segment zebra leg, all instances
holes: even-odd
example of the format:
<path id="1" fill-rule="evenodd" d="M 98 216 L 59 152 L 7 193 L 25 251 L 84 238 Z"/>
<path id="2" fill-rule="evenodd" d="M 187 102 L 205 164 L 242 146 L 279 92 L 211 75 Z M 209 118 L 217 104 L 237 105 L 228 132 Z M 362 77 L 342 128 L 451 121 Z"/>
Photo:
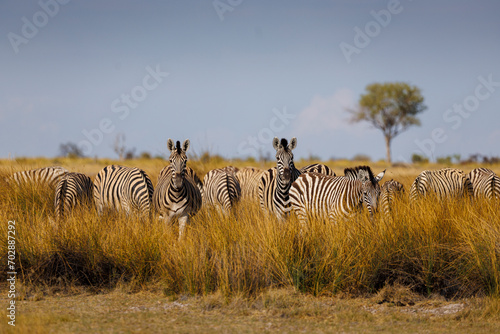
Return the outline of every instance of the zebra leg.
<path id="1" fill-rule="evenodd" d="M 99 201 L 100 202 L 96 202 L 96 205 L 98 216 L 102 216 L 103 214 L 103 206 L 101 202 Z"/>
<path id="2" fill-rule="evenodd" d="M 181 241 L 185 232 L 186 224 L 187 226 L 189 216 L 187 215 L 183 215 L 185 216 L 181 216 L 178 218 L 179 226 L 179 236 L 178 240 Z"/>

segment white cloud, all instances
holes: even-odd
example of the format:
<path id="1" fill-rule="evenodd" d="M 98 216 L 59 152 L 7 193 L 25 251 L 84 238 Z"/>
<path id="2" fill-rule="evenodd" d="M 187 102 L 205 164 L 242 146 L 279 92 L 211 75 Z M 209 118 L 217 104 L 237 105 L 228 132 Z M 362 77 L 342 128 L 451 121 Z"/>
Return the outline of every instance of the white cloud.
<path id="1" fill-rule="evenodd" d="M 337 91 L 331 96 L 324 97 L 316 94 L 312 99 L 310 105 L 303 109 L 299 114 L 295 122 L 297 133 L 303 135 L 314 134 L 318 134 L 329 131 L 342 129 L 353 133 L 360 126 L 352 124 L 348 121 L 349 117 L 347 110 L 349 108 L 353 108 L 356 104 L 353 91 L 347 89 L 342 89 Z"/>

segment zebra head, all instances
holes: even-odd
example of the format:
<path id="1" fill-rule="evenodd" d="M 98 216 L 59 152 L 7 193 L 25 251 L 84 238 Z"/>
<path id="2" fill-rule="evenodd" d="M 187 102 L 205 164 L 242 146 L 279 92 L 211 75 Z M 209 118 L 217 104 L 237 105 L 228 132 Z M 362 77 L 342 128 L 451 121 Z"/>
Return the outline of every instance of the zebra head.
<path id="1" fill-rule="evenodd" d="M 354 168 L 346 168 L 344 172 L 345 176 L 349 177 L 349 178 L 358 180 L 362 182 L 363 202 L 372 216 L 377 209 L 378 203 L 381 191 L 381 186 L 380 188 L 379 181 L 385 176 L 385 170 L 380 173 L 376 176 L 374 176 L 369 166 L 359 166 Z"/>
<path id="2" fill-rule="evenodd" d="M 294 136 L 291 140 L 289 145 L 285 138 L 281 138 L 281 142 L 276 136 L 273 140 L 273 146 L 276 151 L 277 167 L 279 176 L 285 185 L 288 185 L 290 182 L 292 177 L 292 173 L 295 168 L 293 160 L 293 155 L 292 150 L 297 146 L 297 140 Z"/>
<path id="3" fill-rule="evenodd" d="M 168 139 L 167 146 L 171 153 L 169 158 L 172 175 L 172 180 L 174 188 L 179 189 L 183 186 L 184 178 L 185 180 L 187 158 L 186 153 L 189 147 L 190 143 L 189 139 L 186 139 L 181 146 L 180 141 L 177 141 L 175 145 L 172 139 Z"/>

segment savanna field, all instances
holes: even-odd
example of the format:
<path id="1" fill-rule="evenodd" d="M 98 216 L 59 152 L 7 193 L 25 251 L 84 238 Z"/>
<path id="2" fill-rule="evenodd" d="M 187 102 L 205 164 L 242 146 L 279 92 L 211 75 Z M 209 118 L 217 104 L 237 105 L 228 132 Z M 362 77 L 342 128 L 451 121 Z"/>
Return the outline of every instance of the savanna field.
<path id="1" fill-rule="evenodd" d="M 375 174 L 387 168 L 383 182 L 394 178 L 405 185 L 406 195 L 395 203 L 392 220 L 378 213 L 372 218 L 365 210 L 349 220 L 333 223 L 326 221 L 310 221 L 305 231 L 295 217 L 281 221 L 265 213 L 253 201 L 241 201 L 232 213 L 225 215 L 214 209 L 204 208 L 190 221 L 184 240 L 178 240 L 178 226 L 155 218 L 146 219 L 118 214 L 99 216 L 95 210 L 77 210 L 65 221 L 54 221 L 53 193 L 42 187 L 9 187 L 3 178 L 17 171 L 56 165 L 94 177 L 106 165 L 115 163 L 144 169 L 155 185 L 160 171 L 168 162 L 161 159 L 115 161 L 86 159 L 39 159 L 0 160 L 1 189 L 0 206 L 3 263 L 2 282 L 7 280 L 8 221 L 16 221 L 16 328 L 7 325 L 8 285 L 2 284 L 3 319 L 0 325 L 1 332 L 39 333 L 54 332 L 167 332 L 176 333 L 199 332 L 209 333 L 232 332 L 392 332 L 439 333 L 444 332 L 491 333 L 500 330 L 500 203 L 486 200 L 456 200 L 445 204 L 431 197 L 413 204 L 408 201 L 410 185 L 418 174 L 425 169 L 439 169 L 444 165 L 430 164 L 390 167 L 382 163 L 361 163 L 347 161 L 323 162 L 341 176 L 345 167 L 369 164 Z M 189 159 L 188 164 L 202 178 L 209 170 L 226 166 L 270 168 L 277 162 L 226 161 L 218 158 Z M 453 166 L 468 172 L 480 165 L 468 164 Z M 496 172 L 500 175 L 500 165 L 484 165 Z M 298 168 L 313 162 L 295 161 Z"/>

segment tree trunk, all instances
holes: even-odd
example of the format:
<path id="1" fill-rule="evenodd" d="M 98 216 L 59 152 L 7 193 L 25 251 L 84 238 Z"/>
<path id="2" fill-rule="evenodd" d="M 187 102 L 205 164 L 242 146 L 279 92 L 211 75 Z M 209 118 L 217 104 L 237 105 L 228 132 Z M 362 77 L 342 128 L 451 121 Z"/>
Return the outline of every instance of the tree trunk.
<path id="1" fill-rule="evenodd" d="M 386 146 L 386 150 L 387 162 L 390 166 L 391 164 L 391 153 L 390 144 L 392 139 L 391 137 L 386 135 L 385 138 Z"/>

